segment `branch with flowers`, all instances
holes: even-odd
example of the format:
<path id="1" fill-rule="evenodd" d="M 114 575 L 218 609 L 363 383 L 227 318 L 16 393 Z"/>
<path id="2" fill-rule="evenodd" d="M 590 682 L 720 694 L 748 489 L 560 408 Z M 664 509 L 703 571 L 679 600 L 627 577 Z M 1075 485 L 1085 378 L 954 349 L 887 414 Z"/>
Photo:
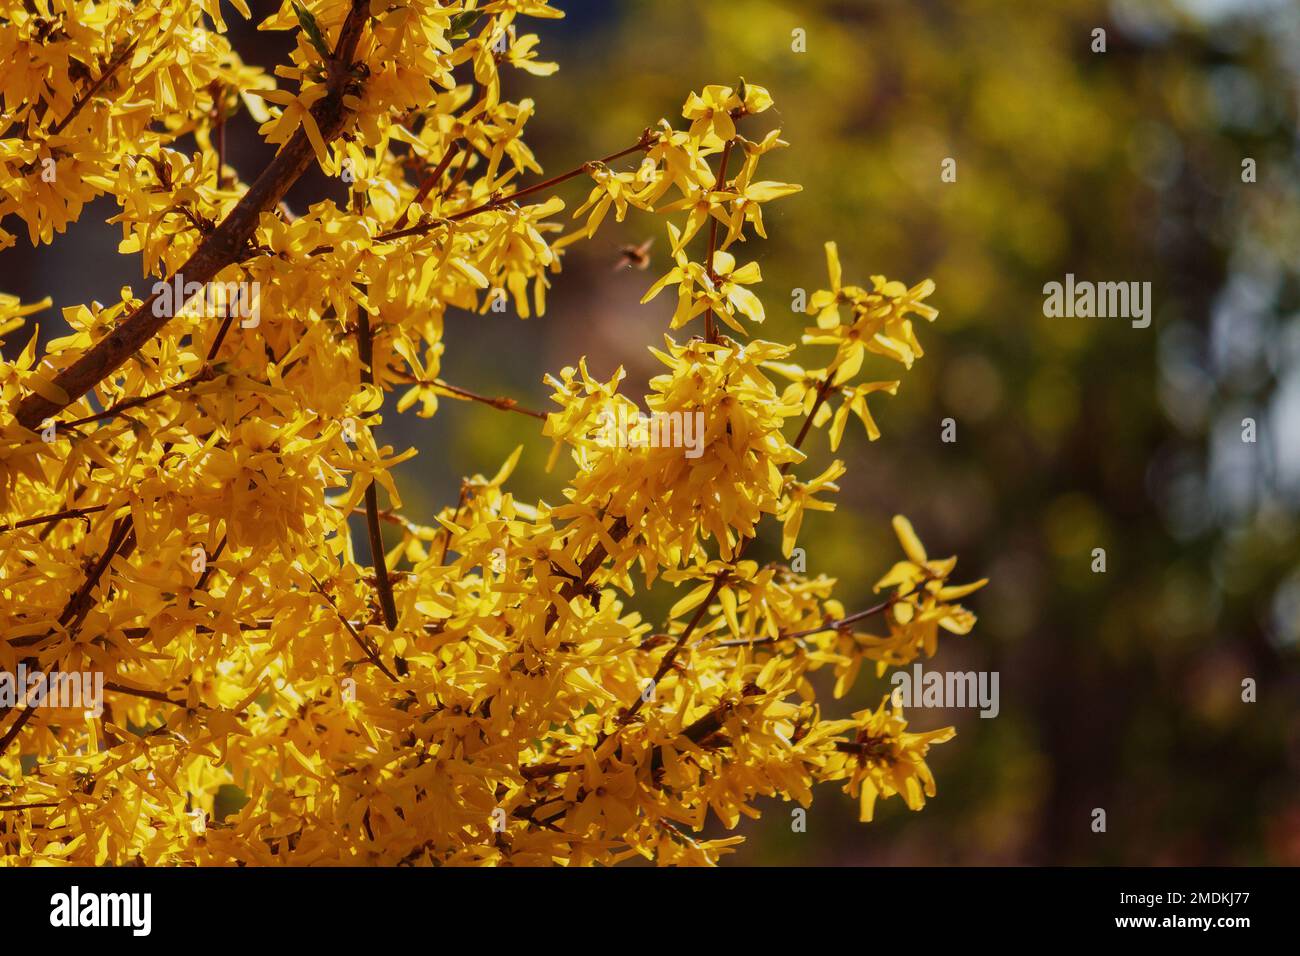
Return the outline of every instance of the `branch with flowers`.
<path id="1" fill-rule="evenodd" d="M 787 145 L 776 130 L 751 139 L 744 131 L 773 101 L 760 85 L 710 86 L 686 99 L 683 129 L 661 119 L 630 146 L 547 179 L 521 135 L 536 105 L 502 99 L 502 70 L 550 75 L 521 19 L 560 15 L 542 0 L 446 4 L 286 3 L 263 26 L 297 31 L 286 87 L 239 60 L 216 13 L 157 0 L 108 0 L 101 36 L 61 33 L 16 1 L 0 12 L 0 38 L 33 41 L 0 69 L 27 104 L 0 126 L 0 215 L 22 219 L 33 242 L 49 242 L 94 194 L 116 199 L 124 256 L 139 256 L 146 277 L 257 288 L 261 321 L 157 307 L 158 294 L 64 310 L 70 333 L 39 348 L 36 334 L 0 375 L 0 667 L 106 671 L 104 715 L 79 722 L 24 701 L 0 715 L 0 813 L 3 862 L 609 864 L 639 855 L 663 863 L 713 864 L 739 840 L 698 837 L 710 814 L 732 829 L 768 796 L 809 805 L 817 783 L 838 782 L 870 820 L 877 800 L 898 795 L 915 810 L 936 790 L 924 757 L 953 730 L 914 733 L 889 699 L 842 719 L 823 718 L 811 675 L 831 668 L 836 698 L 850 694 L 865 664 L 879 675 L 936 652 L 939 633 L 968 634 L 975 617 L 957 602 L 985 583 L 951 584 L 956 559 L 932 560 L 905 518 L 893 519 L 903 554 L 854 612 L 835 597 L 835 580 L 746 556 L 757 539 L 777 532 L 789 560 L 809 511 L 832 511 L 844 463 L 801 477 L 814 431 L 837 450 L 854 415 L 872 442 L 881 436 L 867 401 L 900 382 L 860 380 L 868 354 L 909 367 L 923 354 L 912 324 L 935 319 L 931 283 L 845 285 L 835 244 L 826 244 L 829 286 L 809 299 L 810 325 L 797 345 L 752 337 L 765 318 L 759 265 L 741 251 L 766 235 L 762 208 L 800 187 L 758 178 L 764 156 Z M 583 359 L 546 377 L 553 408 L 543 413 L 443 378 L 445 321 L 507 298 L 521 318 L 542 314 L 567 248 L 631 212 L 663 218 L 672 265 L 644 294 L 677 296 L 644 405 L 658 423 L 701 422 L 697 456 L 672 442 L 607 442 L 603 429 L 613 411 L 640 415 L 641 405 L 620 391 L 623 369 L 598 379 Z M 381 443 L 387 414 L 438 415 L 448 397 L 540 419 L 552 469 L 567 468 L 557 501 L 519 501 L 508 487 L 521 447 L 493 473 L 465 476 L 459 499 L 424 519 L 405 510 L 392 471 L 417 453 Z M 279 153 L 250 185 L 224 162 L 224 126 L 233 108 L 247 109 Z M 321 201 L 294 215 L 282 199 L 312 163 L 347 185 L 349 202 Z M 36 52 L 105 66 L 84 88 L 42 74 Z M 196 837 L 189 816 L 233 785 L 247 802 Z M 637 595 L 660 588 L 679 596 L 659 628 L 635 609 Z M 0 295 L 0 336 L 18 332 L 40 306 Z M 563 236 L 561 186 L 585 175 L 591 187 Z M 34 175 L 45 158 L 70 167 L 55 190 Z M 349 518 L 365 517 L 368 560 L 358 555 Z"/>

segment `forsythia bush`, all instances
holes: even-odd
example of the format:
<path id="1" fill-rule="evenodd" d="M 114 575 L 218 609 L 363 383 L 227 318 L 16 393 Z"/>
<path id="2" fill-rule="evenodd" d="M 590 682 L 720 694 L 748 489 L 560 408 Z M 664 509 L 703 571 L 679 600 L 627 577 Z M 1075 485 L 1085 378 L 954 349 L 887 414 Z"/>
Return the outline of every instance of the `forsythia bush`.
<path id="1" fill-rule="evenodd" d="M 935 788 L 924 757 L 951 729 L 914 734 L 888 698 L 842 721 L 822 718 L 809 674 L 832 667 L 839 697 L 869 661 L 877 674 L 934 652 L 939 629 L 966 634 L 975 618 L 955 602 L 982 584 L 950 585 L 955 559 L 931 559 L 904 518 L 893 521 L 904 555 L 879 581 L 876 601 L 842 605 L 831 580 L 746 556 L 767 518 L 790 557 L 806 510 L 829 510 L 844 465 L 801 476 L 806 440 L 823 428 L 835 450 L 852 415 L 878 438 L 867 397 L 899 384 L 859 380 L 867 352 L 910 366 L 922 354 L 910 316 L 934 320 L 930 283 L 847 285 L 828 242 L 829 288 L 810 296 L 806 350 L 748 337 L 764 317 L 747 240 L 764 236 L 763 206 L 800 188 L 759 178 L 758 166 L 782 139 L 745 131 L 772 102 L 759 85 L 711 86 L 686 98 L 681 129 L 662 120 L 624 150 L 547 181 L 521 135 L 535 104 L 501 99 L 500 70 L 550 74 L 521 18 L 561 16 L 542 0 L 311 0 L 287 3 L 261 26 L 297 32 L 291 63 L 270 76 L 241 62 L 227 41 L 217 0 L 4 0 L 0 7 L 0 215 L 45 244 L 100 193 L 118 201 L 122 254 L 139 258 L 151 295 L 65 309 L 70 332 L 40 352 L 24 317 L 48 304 L 0 298 L 0 334 L 28 343 L 0 372 L 0 671 L 103 673 L 106 703 L 98 714 L 25 697 L 0 708 L 0 855 L 11 863 L 277 864 L 590 864 L 643 856 L 662 863 L 712 863 L 738 840 L 700 837 L 710 811 L 729 829 L 771 794 L 808 805 L 816 782 L 839 781 L 870 820 L 876 798 L 899 795 L 915 810 Z M 431 517 L 404 513 L 389 470 L 415 453 L 381 444 L 382 420 L 391 410 L 433 416 L 444 399 L 486 401 L 506 412 L 523 410 L 441 377 L 447 309 L 483 312 L 505 295 L 522 318 L 542 313 L 565 247 L 632 208 L 665 217 L 672 265 L 645 298 L 672 290 L 678 301 L 645 405 L 657 421 L 703 415 L 698 455 L 668 444 L 607 440 L 611 412 L 643 414 L 582 361 L 547 378 L 556 407 L 540 428 L 572 472 L 561 502 L 518 502 L 507 485 L 518 451 L 492 475 L 465 478 L 460 499 Z M 250 185 L 222 160 L 226 121 L 244 109 L 279 152 Z M 345 186 L 350 202 L 322 201 L 295 215 L 281 199 L 312 162 Z M 630 597 L 657 582 L 681 595 L 661 628 L 629 607 Z M 584 175 L 591 185 L 576 231 L 564 236 L 557 184 Z M 348 518 L 363 514 L 376 561 L 359 563 Z M 235 787 L 247 802 L 217 818 L 213 800 Z"/>

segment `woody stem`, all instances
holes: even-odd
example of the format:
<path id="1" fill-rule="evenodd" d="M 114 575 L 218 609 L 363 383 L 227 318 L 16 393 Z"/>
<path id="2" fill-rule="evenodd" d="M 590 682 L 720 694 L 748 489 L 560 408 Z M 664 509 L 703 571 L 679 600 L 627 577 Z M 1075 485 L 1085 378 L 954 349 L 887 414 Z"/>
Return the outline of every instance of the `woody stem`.
<path id="1" fill-rule="evenodd" d="M 373 478 L 365 489 L 365 505 L 368 534 L 379 600 L 386 626 L 393 631 L 398 625 L 398 614 L 387 568 L 380 524 L 377 483 Z M 357 331 L 363 383 L 374 385 L 373 354 L 373 335 L 366 308 L 358 308 L 358 327 Z"/>
<path id="2" fill-rule="evenodd" d="M 304 128 L 300 126 L 227 216 L 203 241 L 177 272 L 188 283 L 206 284 L 227 266 L 237 261 L 255 230 L 261 213 L 273 209 L 314 160 L 315 152 Z M 14 419 L 24 427 L 33 430 L 117 370 L 171 320 L 167 309 L 156 315 L 153 307 L 160 294 L 156 291 L 108 334 L 55 376 L 52 389 L 27 394 L 14 409 Z M 329 91 L 311 110 L 324 141 L 333 140 L 343 129 L 348 113 L 344 103 L 346 68 L 332 72 Z M 353 0 L 332 59 L 339 64 L 350 64 L 369 13 L 369 3 Z"/>

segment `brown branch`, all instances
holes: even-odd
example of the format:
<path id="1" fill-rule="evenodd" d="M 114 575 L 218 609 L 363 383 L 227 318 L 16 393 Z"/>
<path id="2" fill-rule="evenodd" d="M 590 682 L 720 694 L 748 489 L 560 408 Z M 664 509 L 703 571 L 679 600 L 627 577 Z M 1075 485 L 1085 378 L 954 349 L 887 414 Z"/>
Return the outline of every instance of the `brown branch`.
<path id="1" fill-rule="evenodd" d="M 121 551 L 128 553 L 134 548 L 135 538 L 130 513 L 113 523 L 105 550 L 95 564 L 89 568 L 81 586 L 68 600 L 58 620 L 60 625 L 69 625 L 68 634 L 75 636 L 93 604 L 88 598 L 114 557 Z M 0 756 L 8 744 L 30 718 L 33 709 L 28 707 L 23 712 L 0 744 Z M 58 631 L 51 629 L 44 634 L 12 639 L 7 642 L 13 647 L 37 645 L 55 635 Z M 92 509 L 71 509 L 87 512 Z M 105 510 L 102 505 L 94 510 Z"/>
<path id="2" fill-rule="evenodd" d="M 206 356 L 206 362 L 213 362 L 232 325 L 235 317 L 235 310 L 227 308 L 227 313 L 223 318 L 222 323 L 210 347 Z"/>
<path id="3" fill-rule="evenodd" d="M 162 692 L 136 688 L 114 682 L 106 682 L 103 686 L 105 690 L 151 700 L 184 709 L 188 708 L 188 704 L 184 701 L 178 701 L 171 698 L 166 694 Z"/>
<path id="4" fill-rule="evenodd" d="M 686 738 L 696 745 L 701 745 L 724 727 L 727 719 L 739 705 L 734 699 L 727 698 L 682 730 L 678 736 Z M 651 762 L 652 778 L 658 782 L 658 773 L 662 765 L 662 745 L 655 747 Z M 762 689 L 751 682 L 743 688 L 741 695 L 742 702 L 745 697 L 755 696 L 763 693 Z"/>
<path id="5" fill-rule="evenodd" d="M 59 625 L 70 625 L 69 632 L 75 634 L 90 608 L 91 604 L 89 597 L 114 557 L 124 548 L 129 540 L 133 540 L 133 531 L 131 518 L 127 516 L 114 522 L 107 545 L 97 562 L 90 568 L 81 586 L 68 600 L 58 619 Z"/>
<path id="6" fill-rule="evenodd" d="M 443 199 L 448 198 L 466 176 L 471 162 L 474 158 L 475 152 L 472 148 L 468 148 L 463 151 L 461 160 L 455 173 L 440 192 L 439 197 Z"/>
<path id="7" fill-rule="evenodd" d="M 365 491 L 365 504 L 368 534 L 379 599 L 386 626 L 390 631 L 396 629 L 398 622 L 398 615 L 387 567 L 380 524 L 377 481 L 372 478 Z M 362 380 L 365 384 L 374 385 L 373 354 L 373 335 L 366 309 L 361 306 L 358 310 L 357 334 Z"/>
<path id="8" fill-rule="evenodd" d="M 651 681 L 652 686 L 657 687 L 659 683 L 672 667 L 678 655 L 730 576 L 730 572 L 724 571 L 716 576 L 708 595 L 701 603 L 683 631 L 674 644 L 664 656 Z M 631 722 L 639 712 L 646 699 L 643 692 L 630 707 L 625 710 L 617 722 L 617 727 L 621 728 Z"/>
<path id="9" fill-rule="evenodd" d="M 520 768 L 520 775 L 526 780 L 533 780 L 568 772 L 580 768 L 574 765 L 557 762 L 548 762 L 548 763 L 529 765 Z"/>
<path id="10" fill-rule="evenodd" d="M 20 712 L 9 729 L 0 740 L 0 757 L 4 754 L 8 747 L 35 713 L 35 707 L 27 706 Z"/>
<path id="11" fill-rule="evenodd" d="M 129 513 L 114 521 L 105 550 L 89 569 L 81 586 L 68 599 L 58 619 L 58 624 L 65 627 L 68 636 L 74 639 L 94 605 L 90 597 L 112 560 L 120 554 L 129 555 L 134 549 L 136 542 L 132 515 Z M 14 647 L 38 645 L 57 635 L 57 629 L 50 629 L 43 635 L 11 639 L 7 642 Z"/>
<path id="12" fill-rule="evenodd" d="M 420 205 L 440 180 L 462 147 L 458 140 L 452 142 L 437 165 L 426 175 L 422 178 L 415 195 L 398 221 L 404 221 L 409 215 L 411 210 Z"/>
<path id="13" fill-rule="evenodd" d="M 215 570 L 215 562 L 219 559 L 227 544 L 227 536 L 223 535 L 212 555 L 205 559 L 204 569 L 193 588 L 193 592 L 203 591 Z M 193 595 L 189 601 L 190 608 L 194 606 Z"/>
<path id="14" fill-rule="evenodd" d="M 807 435 L 820 408 L 824 403 L 832 388 L 832 382 L 835 375 L 829 371 L 826 378 L 819 384 L 815 402 L 807 415 L 793 444 L 794 448 L 799 449 Z M 779 469 L 782 475 L 787 474 L 793 462 L 787 462 Z"/>
<path id="15" fill-rule="evenodd" d="M 566 602 L 591 590 L 587 582 L 609 555 L 604 543 L 598 542 L 584 559 L 580 566 L 578 576 L 569 578 L 559 591 L 559 599 Z M 630 528 L 625 517 L 618 517 L 609 529 L 609 536 L 616 542 L 620 541 L 629 533 Z M 544 629 L 548 633 L 557 621 L 559 613 L 553 599 L 549 607 Z"/>
<path id="16" fill-rule="evenodd" d="M 0 533 L 36 525 L 59 521 L 69 518 L 82 518 L 94 513 L 100 512 L 106 509 L 106 504 L 68 509 L 55 513 L 24 519 L 4 528 L 0 528 Z"/>
<path id="17" fill-rule="evenodd" d="M 301 125 L 227 216 L 203 241 L 177 272 L 188 283 L 208 284 L 224 267 L 238 261 L 255 230 L 261 213 L 274 208 L 315 159 L 314 148 Z M 54 401 L 34 391 L 21 400 L 12 413 L 18 423 L 32 430 L 113 373 L 169 322 L 172 316 L 153 314 L 156 291 L 108 334 L 55 376 L 53 387 L 68 399 Z M 369 14 L 367 0 L 353 0 L 336 45 L 328 92 L 310 111 L 325 142 L 333 141 L 343 129 L 349 113 L 343 103 L 350 64 Z"/>
<path id="18" fill-rule="evenodd" d="M 889 754 L 888 742 L 881 738 L 870 738 L 866 740 L 856 741 L 835 740 L 833 744 L 834 749 L 839 752 L 855 755 L 861 760 L 887 758 Z"/>

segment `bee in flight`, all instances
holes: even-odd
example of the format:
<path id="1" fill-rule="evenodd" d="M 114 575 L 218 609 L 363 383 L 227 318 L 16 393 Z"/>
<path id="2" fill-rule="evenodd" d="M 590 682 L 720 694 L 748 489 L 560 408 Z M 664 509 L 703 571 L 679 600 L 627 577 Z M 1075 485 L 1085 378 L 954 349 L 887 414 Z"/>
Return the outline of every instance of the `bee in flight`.
<path id="1" fill-rule="evenodd" d="M 644 270 L 648 267 L 650 259 L 649 252 L 654 240 L 652 236 L 639 246 L 625 245 L 620 248 L 620 257 L 614 268 L 614 272 L 629 267 L 634 267 L 639 270 Z"/>

